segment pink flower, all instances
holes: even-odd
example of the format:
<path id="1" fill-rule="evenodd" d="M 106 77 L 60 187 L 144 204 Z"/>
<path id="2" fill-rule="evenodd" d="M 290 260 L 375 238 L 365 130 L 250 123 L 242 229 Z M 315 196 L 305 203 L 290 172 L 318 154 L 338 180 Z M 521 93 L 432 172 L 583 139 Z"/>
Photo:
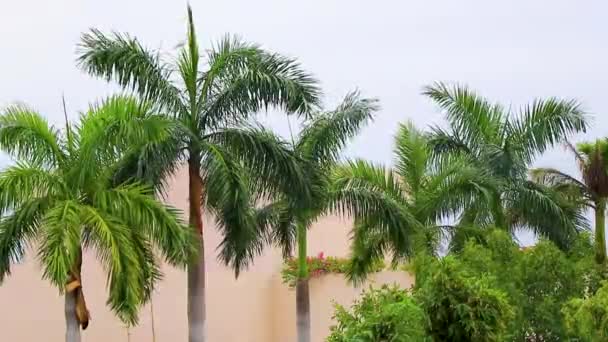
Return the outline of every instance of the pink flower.
<path id="1" fill-rule="evenodd" d="M 318 254 L 318 258 L 322 260 L 324 258 L 324 254 L 325 253 L 321 252 Z"/>

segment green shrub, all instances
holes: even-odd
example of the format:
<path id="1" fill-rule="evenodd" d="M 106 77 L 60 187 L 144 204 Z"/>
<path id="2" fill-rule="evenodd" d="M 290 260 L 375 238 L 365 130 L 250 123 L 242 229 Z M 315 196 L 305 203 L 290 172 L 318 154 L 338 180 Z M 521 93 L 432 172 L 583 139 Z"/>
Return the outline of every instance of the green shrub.
<path id="1" fill-rule="evenodd" d="M 480 342 L 503 341 L 507 328 L 507 324 L 513 317 L 513 309 L 509 304 L 505 292 L 494 287 L 494 279 L 485 275 L 480 277 L 468 271 L 461 262 L 451 255 L 439 260 L 433 260 L 426 265 L 430 268 L 422 279 L 418 278 L 414 294 L 417 301 L 426 314 L 428 320 L 427 333 L 432 341 L 451 342 Z"/>
<path id="2" fill-rule="evenodd" d="M 395 286 L 384 286 L 379 289 L 370 289 L 364 292 L 361 298 L 355 302 L 349 310 L 337 304 L 334 318 L 337 322 L 331 329 L 331 333 L 327 340 L 329 342 L 420 342 L 426 341 L 425 334 L 425 316 L 423 311 L 414 301 L 408 292 Z"/>
<path id="3" fill-rule="evenodd" d="M 601 342 L 608 341 L 608 283 L 604 283 L 602 287 L 597 291 L 595 295 L 585 299 L 578 298 L 570 300 L 564 307 L 562 311 L 565 321 L 565 328 L 571 336 L 576 336 L 580 341 L 591 342 Z"/>

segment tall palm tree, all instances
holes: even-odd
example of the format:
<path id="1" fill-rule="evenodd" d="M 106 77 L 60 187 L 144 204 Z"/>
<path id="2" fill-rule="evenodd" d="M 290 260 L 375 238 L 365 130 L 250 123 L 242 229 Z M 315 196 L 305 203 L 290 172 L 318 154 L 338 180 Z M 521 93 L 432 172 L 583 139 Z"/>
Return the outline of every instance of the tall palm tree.
<path id="1" fill-rule="evenodd" d="M 121 320 L 131 325 L 137 322 L 138 308 L 149 300 L 154 285 L 161 275 L 156 256 L 158 250 L 170 264 L 186 267 L 195 246 L 194 237 L 180 220 L 178 211 L 155 200 L 152 188 L 136 183 L 117 183 L 114 178 L 115 170 L 120 168 L 121 160 L 130 153 L 130 149 L 146 141 L 161 139 L 171 125 L 169 121 L 154 114 L 153 107 L 125 97 L 115 97 L 104 102 L 82 115 L 77 125 L 68 126 L 62 131 L 50 125 L 40 114 L 25 106 L 10 106 L 0 117 L 0 148 L 16 160 L 16 164 L 0 171 L 0 281 L 10 274 L 11 263 L 21 259 L 28 245 L 36 244 L 38 257 L 43 269 L 43 277 L 59 288 L 65 298 L 66 342 L 80 341 L 80 327 L 85 330 L 89 323 L 89 312 L 86 306 L 81 275 L 83 250 L 95 250 L 108 275 L 108 304 Z"/>
<path id="2" fill-rule="evenodd" d="M 224 235 L 220 257 L 230 248 L 240 248 L 253 228 L 248 226 L 250 214 L 244 206 L 247 202 L 242 175 L 247 170 L 255 169 L 253 177 L 260 189 L 277 183 L 268 181 L 277 178 L 275 173 L 284 174 L 294 168 L 285 146 L 276 137 L 263 129 L 243 126 L 252 115 L 273 105 L 290 112 L 304 114 L 311 112 L 318 102 L 319 90 L 314 79 L 300 67 L 295 60 L 265 51 L 256 45 L 246 43 L 236 38 L 225 37 L 201 59 L 191 11 L 188 6 L 188 23 L 187 38 L 174 64 L 167 64 L 159 57 L 160 53 L 149 51 L 136 39 L 124 34 L 105 35 L 95 29 L 84 35 L 80 46 L 79 65 L 90 74 L 117 82 L 126 89 L 131 89 L 145 99 L 151 100 L 177 120 L 182 128 L 180 132 L 160 143 L 150 145 L 140 151 L 137 171 L 137 175 L 159 184 L 183 162 L 187 161 L 189 172 L 189 222 L 200 238 L 200 259 L 188 267 L 188 307 L 189 341 L 195 342 L 205 341 L 205 269 L 203 244 L 203 206 L 213 212 Z M 298 186 L 290 181 L 280 186 Z M 233 265 L 238 273 L 242 265 Z"/>
<path id="3" fill-rule="evenodd" d="M 348 275 L 351 280 L 359 282 L 369 273 L 374 262 L 384 257 L 385 253 L 392 255 L 394 263 L 408 258 L 421 249 L 434 254 L 442 237 L 446 237 L 454 232 L 455 227 L 445 224 L 444 221 L 460 213 L 474 202 L 490 200 L 498 184 L 486 169 L 479 168 L 466 156 L 452 156 L 437 163 L 433 160 L 432 147 L 425 133 L 408 124 L 401 124 L 395 137 L 394 158 L 394 167 L 388 167 L 361 160 L 353 161 L 335 168 L 332 172 L 330 198 L 334 209 L 352 216 L 355 220 L 353 235 L 351 266 Z"/>
<path id="4" fill-rule="evenodd" d="M 605 224 L 606 203 L 608 199 L 608 141 L 604 139 L 599 139 L 592 143 L 581 143 L 574 146 L 567 142 L 566 146 L 574 155 L 582 176 L 582 182 L 574 177 L 552 168 L 538 168 L 531 170 L 533 180 L 553 188 L 563 193 L 574 201 L 582 201 L 583 207 L 593 208 L 595 212 L 595 236 L 596 260 L 598 264 L 604 264 L 606 260 L 606 247 Z"/>
<path id="5" fill-rule="evenodd" d="M 316 220 L 327 211 L 329 203 L 328 190 L 328 178 L 330 171 L 335 165 L 345 144 L 361 130 L 372 118 L 373 113 L 378 109 L 376 100 L 361 97 L 357 91 L 347 95 L 343 101 L 335 110 L 315 115 L 314 119 L 307 121 L 298 136 L 293 140 L 290 147 L 293 158 L 298 161 L 300 173 L 298 176 L 306 187 L 311 196 L 303 198 L 300 188 L 289 188 L 271 197 L 271 202 L 257 210 L 256 221 L 259 228 L 257 239 L 250 240 L 250 254 L 259 254 L 267 242 L 282 248 L 284 258 L 291 257 L 295 246 L 297 247 L 298 269 L 296 288 L 296 314 L 298 342 L 310 342 L 310 320 L 309 271 L 307 267 L 307 231 Z M 284 174 L 283 177 L 295 181 L 292 175 Z M 235 254 L 233 258 L 243 258 Z"/>
<path id="6" fill-rule="evenodd" d="M 528 179 L 528 170 L 536 157 L 547 149 L 574 133 L 585 131 L 587 126 L 585 114 L 577 102 L 561 100 L 556 98 L 538 99 L 518 112 L 513 112 L 497 104 L 492 104 L 466 87 L 438 83 L 425 89 L 424 94 L 431 98 L 445 112 L 449 130 L 434 127 L 431 137 L 434 153 L 439 158 L 448 155 L 466 155 L 478 166 L 489 170 L 491 175 L 499 179 L 502 185 L 491 201 L 475 202 L 464 213 L 460 222 L 482 226 L 493 225 L 513 232 L 519 229 L 526 229 L 552 240 L 562 247 L 566 247 L 573 234 L 587 226 L 586 220 L 579 210 L 556 192 Z"/>

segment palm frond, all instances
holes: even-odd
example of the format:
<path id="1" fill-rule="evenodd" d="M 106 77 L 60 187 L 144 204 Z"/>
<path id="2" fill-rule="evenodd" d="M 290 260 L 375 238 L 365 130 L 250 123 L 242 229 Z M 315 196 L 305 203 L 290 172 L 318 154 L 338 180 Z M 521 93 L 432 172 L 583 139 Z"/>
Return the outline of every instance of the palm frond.
<path id="1" fill-rule="evenodd" d="M 145 236 L 155 243 L 156 247 L 161 251 L 168 263 L 175 266 L 185 267 L 193 258 L 197 241 L 191 230 L 181 221 L 182 212 L 170 206 L 162 204 L 154 198 L 153 190 L 147 186 L 135 183 L 121 185 L 111 190 L 96 193 L 93 202 L 97 208 L 101 208 L 106 212 L 122 222 L 127 223 L 133 229 L 137 229 L 141 235 Z"/>
<path id="2" fill-rule="evenodd" d="M 118 185 L 129 182 L 139 182 L 151 186 L 163 196 L 167 195 L 168 183 L 185 161 L 187 156 L 184 149 L 183 134 L 179 134 L 180 130 L 174 130 L 165 140 L 159 141 L 149 141 L 140 146 L 131 146 L 114 166 L 111 170 L 112 175 L 112 185 Z"/>
<path id="3" fill-rule="evenodd" d="M 581 153 L 580 153 L 574 145 L 568 141 L 565 141 L 564 144 L 565 149 L 569 151 L 574 155 L 575 159 L 576 162 L 581 172 L 582 173 L 586 167 L 587 162 L 587 158 Z"/>
<path id="4" fill-rule="evenodd" d="M 568 136 L 572 134 L 586 131 L 587 125 L 587 119 L 586 114 L 578 103 L 572 100 L 562 100 L 555 98 L 550 98 L 546 100 L 537 100 L 523 109 L 522 114 L 511 126 L 509 137 L 507 139 L 507 144 L 516 150 L 521 159 L 530 162 L 533 157 L 543 152 L 548 148 L 556 144 L 564 141 Z"/>
<path id="5" fill-rule="evenodd" d="M 262 250 L 263 244 L 257 243 L 263 239 L 256 226 L 256 222 L 253 208 L 254 208 L 247 176 L 238 158 L 218 145 L 208 144 L 203 147 L 204 154 L 201 159 L 201 170 L 203 181 L 206 186 L 206 202 L 208 207 L 214 215 L 218 226 L 223 236 L 219 246 L 219 259 L 224 263 L 232 268 L 238 277 L 241 270 L 247 267 Z"/>
<path id="6" fill-rule="evenodd" d="M 81 235 L 80 206 L 78 203 L 72 200 L 67 200 L 56 203 L 53 207 L 48 209 L 45 214 L 41 219 L 40 225 L 46 227 L 41 232 L 41 237 L 38 252 L 38 257 L 42 265 L 43 271 L 43 278 L 47 279 L 62 291 L 74 266 L 80 250 Z"/>
<path id="7" fill-rule="evenodd" d="M 351 243 L 351 253 L 349 263 L 346 274 L 346 278 L 356 286 L 362 284 L 373 270 L 373 264 L 384 258 L 384 254 L 388 244 L 383 235 L 379 234 L 373 222 L 366 220 L 356 220 L 353 227 Z"/>
<path id="8" fill-rule="evenodd" d="M 50 196 L 55 196 L 67 192 L 67 186 L 61 177 L 40 167 L 26 164 L 20 162 L 15 165 L 9 167 L 0 173 L 0 215 L 4 214 L 7 210 L 16 209 L 22 204 L 36 198 L 40 198 Z"/>
<path id="9" fill-rule="evenodd" d="M 226 78 L 231 74 L 246 66 L 249 61 L 256 58 L 256 56 L 262 53 L 261 49 L 258 45 L 246 42 L 238 37 L 229 35 L 226 35 L 216 43 L 213 48 L 208 50 L 207 53 L 209 68 L 202 76 L 201 99 L 205 100 L 209 98 L 223 85 L 222 80 Z"/>
<path id="10" fill-rule="evenodd" d="M 239 159 L 247 171 L 249 180 L 252 184 L 254 192 L 257 196 L 266 197 L 278 192 L 296 194 L 300 202 L 310 200 L 312 194 L 303 166 L 303 161 L 286 142 L 272 132 L 262 127 L 251 127 L 229 128 L 220 130 L 205 136 L 205 140 L 209 143 L 217 144 Z"/>
<path id="11" fill-rule="evenodd" d="M 228 122 L 241 122 L 249 116 L 270 107 L 275 107 L 286 110 L 287 112 L 307 115 L 313 112 L 319 103 L 320 91 L 314 78 L 302 69 L 296 60 L 267 52 L 259 48 L 242 43 L 234 42 L 229 44 L 221 42 L 219 46 L 237 49 L 246 49 L 236 58 L 216 58 L 210 60 L 222 64 L 218 66 L 211 65 L 209 69 L 214 71 L 214 76 L 208 80 L 213 83 L 206 86 L 205 90 L 209 93 L 199 125 L 199 129 L 203 130 L 224 125 Z M 219 56 L 221 52 L 213 52 L 210 54 Z M 224 54 L 231 54 L 228 50 Z"/>
<path id="12" fill-rule="evenodd" d="M 375 99 L 363 98 L 357 90 L 346 95 L 341 104 L 333 111 L 314 117 L 301 133 L 296 148 L 306 159 L 322 164 L 332 163 L 337 160 L 341 151 L 347 142 L 351 139 L 368 123 L 373 120 L 373 114 L 379 110 L 378 101 Z"/>
<path id="13" fill-rule="evenodd" d="M 154 101 L 175 114 L 183 111 L 184 105 L 180 92 L 171 82 L 172 70 L 160 60 L 158 53 L 153 53 L 142 46 L 138 40 L 125 34 L 114 33 L 108 36 L 95 28 L 82 35 L 78 51 L 78 66 L 89 74 L 108 80 L 115 80 L 121 87 L 130 88 L 145 99 Z"/>
<path id="14" fill-rule="evenodd" d="M 476 94 L 467 87 L 458 85 L 450 86 L 444 83 L 437 83 L 432 86 L 429 86 L 424 89 L 423 94 L 429 97 L 437 103 L 440 107 L 446 111 L 446 118 L 455 134 L 462 138 L 468 147 L 484 143 L 498 143 L 503 134 L 502 129 L 506 119 L 502 107 L 488 103 L 484 98 Z"/>
<path id="15" fill-rule="evenodd" d="M 589 224 L 582 208 L 582 203 L 572 202 L 558 192 L 542 185 L 528 180 L 519 186 L 513 186 L 506 192 L 505 201 L 505 206 L 513 228 L 530 230 L 538 235 L 549 239 L 561 248 L 566 248 L 576 234 L 589 228 Z"/>
<path id="16" fill-rule="evenodd" d="M 343 187 L 351 189 L 364 188 L 383 193 L 389 196 L 393 200 L 405 204 L 405 194 L 398 180 L 395 176 L 392 170 L 381 166 L 376 166 L 365 160 L 354 160 L 341 165 L 335 166 L 330 177 L 332 182 L 332 187 L 339 190 Z"/>
<path id="17" fill-rule="evenodd" d="M 15 105 L 7 108 L 0 116 L 0 149 L 8 154 L 15 159 L 35 164 L 42 164 L 55 166 L 66 159 L 66 155 L 58 131 L 51 126 L 44 117 L 35 111 L 23 105 Z"/>
<path id="18" fill-rule="evenodd" d="M 10 274 L 10 267 L 12 262 L 19 262 L 25 253 L 25 248 L 29 243 L 33 241 L 39 230 L 40 221 L 45 211 L 50 205 L 48 198 L 37 198 L 21 203 L 10 215 L 4 216 L 0 219 L 0 283 L 2 283 L 3 279 Z"/>
<path id="19" fill-rule="evenodd" d="M 282 254 L 284 258 L 292 256 L 293 250 L 296 243 L 296 239 L 297 229 L 295 221 L 295 214 L 293 209 L 289 207 L 289 203 L 283 199 L 264 206 L 256 210 L 256 220 L 258 229 L 260 229 L 260 233 L 266 236 L 267 243 L 272 244 L 282 250 Z"/>
<path id="20" fill-rule="evenodd" d="M 412 123 L 401 124 L 395 137 L 395 143 L 394 154 L 396 161 L 396 170 L 401 178 L 405 189 L 411 196 L 416 196 L 424 181 L 430 162 L 430 151 L 428 143 L 424 134 L 416 129 Z"/>
<path id="21" fill-rule="evenodd" d="M 454 158 L 446 165 L 435 173 L 431 174 L 422 194 L 416 198 L 416 206 L 420 213 L 418 217 L 422 218 L 430 224 L 445 219 L 452 218 L 470 208 L 474 202 L 483 201 L 490 207 L 500 190 L 500 182 L 492 176 L 490 172 L 476 166 L 467 158 Z"/>
<path id="22" fill-rule="evenodd" d="M 431 149 L 434 155 L 438 155 L 454 153 L 466 153 L 470 154 L 472 152 L 462 138 L 437 126 L 431 127 L 431 132 L 427 134 L 427 142 Z"/>
<path id="23" fill-rule="evenodd" d="M 391 243 L 395 246 L 395 251 L 408 251 L 414 235 L 422 229 L 422 224 L 417 219 L 411 209 L 401 201 L 397 200 L 390 195 L 379 189 L 373 186 L 366 186 L 362 183 L 356 185 L 352 184 L 347 180 L 339 178 L 333 181 L 329 193 L 329 211 L 335 213 L 352 217 L 358 220 L 365 220 L 373 222 L 378 229 L 380 234 L 384 234 Z"/>
<path id="24" fill-rule="evenodd" d="M 588 187 L 583 183 L 575 178 L 556 169 L 552 168 L 537 168 L 530 170 L 530 174 L 531 180 L 535 182 L 551 188 L 565 194 L 581 197 L 591 198 Z"/>
<path id="25" fill-rule="evenodd" d="M 123 172 L 123 177 L 138 177 L 137 172 L 128 176 L 124 174 L 124 167 L 140 162 L 139 158 L 151 147 L 161 147 L 158 152 L 166 152 L 154 162 L 167 162 L 161 167 L 170 169 L 174 162 L 173 158 L 178 158 L 181 145 L 180 141 L 174 140 L 186 137 L 185 130 L 177 122 L 157 113 L 154 106 L 149 102 L 141 101 L 129 96 L 113 96 L 92 107 L 87 113 L 82 116 L 75 132 L 77 138 L 79 166 L 73 169 L 78 173 L 74 177 L 83 184 L 91 183 L 91 179 L 106 181 L 116 177 L 117 173 Z M 103 169 L 105 173 L 99 173 L 100 169 L 92 167 L 101 163 L 112 167 Z M 162 174 L 165 170 L 161 169 L 157 171 Z M 166 155 L 173 152 L 175 155 Z"/>
<path id="26" fill-rule="evenodd" d="M 109 294 L 108 303 L 112 310 L 125 322 L 134 325 L 137 321 L 138 309 L 144 301 L 144 295 L 148 282 L 143 272 L 146 265 L 141 264 L 142 259 L 138 256 L 142 251 L 138 250 L 135 242 L 128 226 L 124 225 L 120 219 L 91 206 L 81 206 L 80 213 L 83 223 L 89 228 L 88 239 L 89 245 L 95 248 L 98 256 L 108 275 L 108 284 Z"/>

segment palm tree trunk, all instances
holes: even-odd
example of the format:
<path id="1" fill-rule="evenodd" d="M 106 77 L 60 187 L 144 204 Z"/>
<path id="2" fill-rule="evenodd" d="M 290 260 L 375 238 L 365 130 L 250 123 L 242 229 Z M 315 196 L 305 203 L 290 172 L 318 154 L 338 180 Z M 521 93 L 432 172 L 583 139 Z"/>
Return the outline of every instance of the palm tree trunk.
<path id="1" fill-rule="evenodd" d="M 198 253 L 199 257 L 198 262 L 192 263 L 188 266 L 188 312 L 189 342 L 204 342 L 206 338 L 205 277 L 204 242 L 203 237 L 202 202 L 203 186 L 202 179 L 200 175 L 200 164 L 196 157 L 189 159 L 189 221 L 190 225 L 199 234 Z"/>
<path id="2" fill-rule="evenodd" d="M 310 337 L 311 333 L 310 328 L 310 307 L 309 284 L 309 278 L 307 260 L 307 234 L 306 225 L 298 222 L 297 227 L 298 253 L 298 279 L 296 285 L 296 318 L 298 342 L 310 342 Z"/>
<path id="3" fill-rule="evenodd" d="M 64 306 L 66 325 L 66 342 L 81 342 L 81 334 L 80 332 L 81 324 L 84 330 L 88 326 L 89 316 L 82 289 L 81 271 L 82 265 L 82 251 L 78 250 L 75 264 L 72 271 L 70 273 L 68 283 L 66 284 L 65 295 L 65 306 Z"/>
<path id="4" fill-rule="evenodd" d="M 595 201 L 595 234 L 596 256 L 596 262 L 599 264 L 604 264 L 606 260 L 606 245 L 605 226 L 606 198 L 601 198 Z"/>
<path id="5" fill-rule="evenodd" d="M 151 328 L 152 338 L 152 342 L 156 342 L 155 323 L 154 307 L 153 302 L 153 293 L 150 299 L 150 305 L 151 323 Z"/>
<path id="6" fill-rule="evenodd" d="M 75 291 L 69 292 L 66 291 L 65 296 L 65 311 L 66 329 L 65 342 L 81 342 L 80 324 L 77 318 L 76 310 L 77 294 Z"/>

